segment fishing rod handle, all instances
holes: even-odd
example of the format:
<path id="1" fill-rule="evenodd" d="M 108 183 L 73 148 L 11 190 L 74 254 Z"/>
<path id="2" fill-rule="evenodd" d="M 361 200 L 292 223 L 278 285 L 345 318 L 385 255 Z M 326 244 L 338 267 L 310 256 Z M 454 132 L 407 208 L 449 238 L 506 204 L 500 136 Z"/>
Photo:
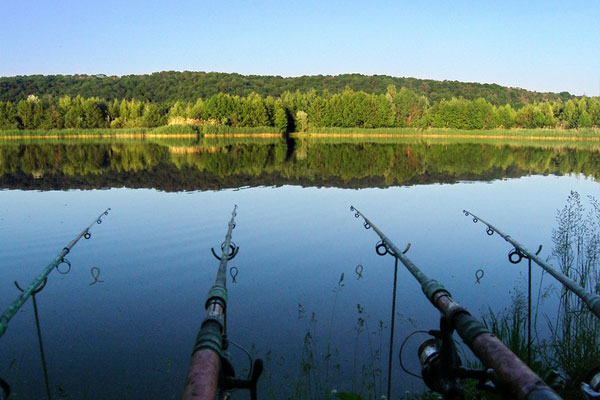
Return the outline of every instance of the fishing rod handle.
<path id="1" fill-rule="evenodd" d="M 506 382 L 511 382 L 510 387 L 511 391 L 515 394 L 517 399 L 530 400 L 557 400 L 562 398 L 556 393 L 536 374 L 521 360 L 513 353 L 497 338 L 490 333 L 478 335 L 469 347 L 473 352 L 481 361 L 485 365 L 493 369 L 498 375 L 501 381 Z"/>
<path id="2" fill-rule="evenodd" d="M 493 369 L 498 375 L 501 381 L 505 383 L 513 395 L 520 400 L 533 400 L 541 399 L 552 400 L 561 398 L 553 390 L 502 342 L 489 331 L 487 327 L 456 302 L 446 290 L 436 280 L 432 280 L 426 291 L 425 287 L 423 292 L 432 294 L 430 299 L 435 307 L 449 320 L 465 343 L 485 366 Z M 436 291 L 432 288 L 438 287 Z"/>
<path id="3" fill-rule="evenodd" d="M 217 396 L 219 380 L 219 374 L 221 367 L 221 363 L 220 356 L 213 351 L 206 349 L 202 349 L 193 354 L 188 371 L 182 400 L 215 400 Z"/>

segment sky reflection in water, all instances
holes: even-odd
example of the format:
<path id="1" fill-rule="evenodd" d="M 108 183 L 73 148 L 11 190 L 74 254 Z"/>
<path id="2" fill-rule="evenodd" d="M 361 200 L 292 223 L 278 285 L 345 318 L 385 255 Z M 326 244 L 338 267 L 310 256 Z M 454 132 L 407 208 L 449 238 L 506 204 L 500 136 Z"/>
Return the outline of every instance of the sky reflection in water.
<path id="1" fill-rule="evenodd" d="M 53 272 L 38 301 L 52 388 L 59 386 L 73 398 L 180 398 L 193 342 L 202 319 L 206 293 L 214 281 L 218 264 L 209 251 L 223 240 L 234 203 L 239 207 L 233 238 L 241 252 L 230 265 L 240 269 L 235 285 L 228 281 L 229 295 L 228 329 L 232 339 L 253 350 L 258 358 L 271 351 L 259 391 L 285 393 L 298 377 L 302 345 L 312 311 L 317 319 L 315 342 L 323 352 L 329 338 L 339 353 L 340 372 L 332 381 L 332 387 L 350 391 L 354 360 L 369 362 L 371 351 L 383 350 L 380 366 L 385 374 L 389 329 L 384 329 L 382 339 L 376 333 L 379 320 L 389 325 L 394 259 L 375 255 L 374 245 L 378 239 L 373 230 L 366 231 L 348 208 L 354 204 L 401 248 L 412 242 L 408 257 L 428 275 L 442 282 L 459 302 L 477 315 L 491 307 L 498 311 L 510 303 L 510 293 L 518 278 L 526 273 L 526 265 L 513 266 L 505 259 L 510 247 L 500 237 L 488 237 L 482 224 L 475 225 L 460 212 L 465 208 L 490 221 L 531 249 L 544 244 L 543 257 L 550 255 L 556 210 L 562 207 L 571 189 L 598 197 L 598 183 L 578 176 L 536 176 L 485 183 L 471 182 L 376 189 L 305 188 L 290 186 L 217 191 L 167 193 L 146 189 L 75 190 L 42 192 L 11 190 L 0 191 L 0 249 L 4 260 L 0 269 L 0 303 L 4 309 L 18 294 L 12 282 L 28 283 L 78 233 L 107 207 L 113 208 L 103 224 L 92 228 L 92 240 L 79 243 L 69 256 L 74 268 L 67 276 Z M 11 322 L 0 344 L 0 373 L 23 398 L 43 397 L 43 385 L 31 305 L 29 301 Z M 434 329 L 440 316 L 423 296 L 415 280 L 401 266 L 399 273 L 395 353 L 404 337 L 416 329 Z M 420 381 L 407 377 L 399 368 L 395 354 L 393 391 L 421 388 Z M 410 341 L 403 358 L 412 371 L 417 369 L 416 348 L 423 337 Z M 357 340 L 357 303 L 364 307 L 371 344 L 364 330 Z M 93 266 L 99 267 L 101 283 L 90 286 Z M 243 353 L 233 353 L 239 371 L 247 366 Z M 343 272 L 345 279 L 332 314 L 336 286 Z M 475 271 L 480 268 L 486 272 L 480 284 L 475 284 Z M 358 263 L 364 266 L 361 279 L 354 273 Z M 299 304 L 307 313 L 299 319 Z M 539 270 L 535 268 L 534 283 L 539 281 Z"/>

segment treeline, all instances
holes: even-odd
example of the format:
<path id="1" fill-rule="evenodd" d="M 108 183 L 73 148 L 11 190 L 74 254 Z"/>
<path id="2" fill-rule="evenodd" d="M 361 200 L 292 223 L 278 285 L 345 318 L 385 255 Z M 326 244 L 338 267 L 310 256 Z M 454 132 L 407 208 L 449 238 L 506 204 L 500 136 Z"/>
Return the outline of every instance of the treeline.
<path id="1" fill-rule="evenodd" d="M 15 104 L 8 102 L 0 102 L 0 129 L 73 129 L 140 127 L 155 127 L 167 124 L 167 118 L 168 106 L 136 100 L 115 100 L 110 102 L 97 98 L 84 98 L 80 96 L 73 98 L 66 96 L 56 99 L 47 97 L 40 99 L 36 96 L 31 95 Z"/>
<path id="2" fill-rule="evenodd" d="M 556 93 L 540 93 L 517 88 L 509 88 L 494 84 L 465 83 L 456 81 L 440 81 L 411 78 L 404 78 L 381 75 L 367 76 L 359 74 L 345 74 L 333 76 L 325 76 L 321 75 L 283 78 L 279 76 L 246 76 L 234 73 L 198 72 L 181 72 L 167 71 L 144 75 L 109 76 L 101 75 L 41 75 L 6 77 L 0 77 L 0 101 L 10 101 L 15 103 L 31 95 L 41 98 L 48 96 L 56 98 L 65 96 L 90 98 L 95 97 L 108 101 L 116 98 L 129 100 L 134 99 L 156 103 L 173 103 L 177 101 L 194 101 L 198 98 L 206 99 L 220 93 L 245 97 L 253 93 L 266 97 L 280 97 L 286 92 L 307 92 L 314 89 L 318 95 L 342 93 L 346 88 L 371 94 L 385 94 L 389 85 L 411 90 L 420 96 L 425 96 L 431 104 L 444 100 L 449 100 L 454 97 L 472 100 L 483 98 L 493 105 L 499 106 L 509 104 L 514 108 L 519 108 L 526 104 L 547 101 L 551 102 L 566 101 L 575 97 L 566 92 Z"/>
<path id="3" fill-rule="evenodd" d="M 349 88 L 338 94 L 327 93 L 320 95 L 314 90 L 307 92 L 286 92 L 280 97 L 263 97 L 255 93 L 243 97 L 220 93 L 205 99 L 199 98 L 194 101 L 177 101 L 173 104 L 136 100 L 117 99 L 110 101 L 95 97 L 89 98 L 64 96 L 59 98 L 30 96 L 15 103 L 8 101 L 0 101 L 0 129 L 66 129 L 155 127 L 170 124 L 191 124 L 241 127 L 266 127 L 275 128 L 280 132 L 316 130 L 321 127 L 346 128 L 391 128 L 398 127 L 472 129 L 513 128 L 572 128 L 600 126 L 600 98 L 585 98 L 551 102 L 547 101 L 528 104 L 518 109 L 508 105 L 496 106 L 484 99 L 468 100 L 460 97 L 440 101 L 431 105 L 427 98 L 409 89 L 388 86 L 385 94 L 370 94 L 363 91 L 354 91 Z"/>

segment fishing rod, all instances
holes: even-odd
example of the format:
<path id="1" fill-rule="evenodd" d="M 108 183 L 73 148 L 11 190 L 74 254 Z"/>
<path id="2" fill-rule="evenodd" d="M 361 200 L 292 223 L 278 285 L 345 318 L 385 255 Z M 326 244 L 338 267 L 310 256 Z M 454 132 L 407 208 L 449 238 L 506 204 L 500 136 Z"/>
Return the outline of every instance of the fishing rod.
<path id="1" fill-rule="evenodd" d="M 206 316 L 198 333 L 192 354 L 192 358 L 188 371 L 183 396 L 183 400 L 199 399 L 204 400 L 229 399 L 228 389 L 250 389 L 251 400 L 256 400 L 257 396 L 256 386 L 263 369 L 263 362 L 259 358 L 252 363 L 248 379 L 235 379 L 233 367 L 227 356 L 226 351 L 229 343 L 236 344 L 227 338 L 227 327 L 226 320 L 227 298 L 226 279 L 227 263 L 237 255 L 239 248 L 232 240 L 232 231 L 236 227 L 235 220 L 237 204 L 233 210 L 225 240 L 221 245 L 221 257 L 211 248 L 212 253 L 220 262 L 215 283 L 208 292 L 207 299 L 205 304 Z"/>
<path id="2" fill-rule="evenodd" d="M 50 272 L 56 267 L 57 271 L 60 264 L 66 264 L 69 272 L 72 264 L 65 257 L 82 237 L 90 240 L 91 234 L 90 230 L 93 225 L 102 223 L 102 219 L 112 209 L 108 208 L 101 214 L 66 246 L 62 250 L 53 260 L 21 293 L 3 313 L 0 317 L 0 337 L 6 332 L 9 322 L 14 316 L 30 296 L 39 288 L 44 285 Z"/>
<path id="3" fill-rule="evenodd" d="M 484 381 L 491 376 L 487 371 L 468 370 L 460 366 L 460 361 L 451 336 L 455 329 L 465 343 L 484 365 L 494 370 L 500 380 L 507 388 L 513 397 L 522 400 L 561 399 L 544 381 L 513 353 L 479 321 L 453 299 L 450 293 L 438 281 L 428 278 L 406 255 L 394 245 L 392 241 L 355 207 L 351 206 L 350 210 L 355 213 L 356 218 L 363 217 L 366 230 L 372 228 L 382 240 L 376 244 L 376 252 L 380 255 L 389 254 L 401 261 L 419 283 L 424 294 L 441 313 L 440 331 L 428 331 L 435 338 L 422 344 L 419 349 L 419 357 L 422 365 L 423 378 L 428 387 L 453 399 L 461 399 L 463 394 L 459 379 L 471 378 L 480 380 L 480 387 L 484 387 Z"/>
<path id="4" fill-rule="evenodd" d="M 496 233 L 502 237 L 506 241 L 513 245 L 514 249 L 509 254 L 509 259 L 511 263 L 517 263 L 523 258 L 531 259 L 581 299 L 583 300 L 591 312 L 598 318 L 600 318 L 600 296 L 592 293 L 587 292 L 578 284 L 570 278 L 557 270 L 550 265 L 539 258 L 536 253 L 530 251 L 515 240 L 511 236 L 504 233 L 494 226 L 468 211 L 463 209 L 464 216 L 472 216 L 474 224 L 480 221 L 487 226 L 486 233 L 491 236 Z"/>

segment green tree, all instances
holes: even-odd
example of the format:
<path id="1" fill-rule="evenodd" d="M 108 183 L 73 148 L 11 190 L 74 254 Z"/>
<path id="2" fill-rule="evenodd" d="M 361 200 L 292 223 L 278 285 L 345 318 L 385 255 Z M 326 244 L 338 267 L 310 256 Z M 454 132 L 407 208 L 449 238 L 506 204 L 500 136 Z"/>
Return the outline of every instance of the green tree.
<path id="1" fill-rule="evenodd" d="M 512 128 L 515 124 L 516 117 L 517 113 L 509 104 L 503 105 L 505 106 L 498 107 L 497 112 L 497 120 L 496 125 L 503 128 L 508 129 Z"/>
<path id="2" fill-rule="evenodd" d="M 230 95 L 222 93 L 218 94 L 210 97 L 206 102 L 204 107 L 207 119 L 214 119 L 220 122 L 226 123 L 230 121 L 232 115 L 235 109 L 234 99 Z"/>
<path id="3" fill-rule="evenodd" d="M 472 101 L 468 101 L 465 105 L 466 109 L 465 121 L 463 127 L 467 129 L 487 129 L 496 127 L 497 116 L 497 112 L 494 106 L 493 106 L 483 98 Z"/>
<path id="4" fill-rule="evenodd" d="M 110 104 L 108 108 L 108 113 L 109 121 L 113 122 L 112 121 L 120 117 L 119 112 L 119 103 L 117 99 L 114 99 Z"/>
<path id="5" fill-rule="evenodd" d="M 168 114 L 168 118 L 169 120 L 173 119 L 186 118 L 187 116 L 186 110 L 185 107 L 181 101 L 176 101 L 170 109 L 169 108 Z"/>
<path id="6" fill-rule="evenodd" d="M 286 133 L 288 130 L 288 116 L 286 110 L 282 107 L 278 107 L 275 112 L 275 127 L 282 133 Z"/>
<path id="7" fill-rule="evenodd" d="M 559 118 L 560 118 L 561 123 L 564 128 L 573 128 L 577 127 L 577 109 L 574 102 L 572 100 L 568 100 L 565 104 L 562 113 Z"/>
<path id="8" fill-rule="evenodd" d="M 16 111 L 13 105 L 10 101 L 4 102 L 0 101 L 0 129 L 13 129 L 19 127 L 19 123 L 17 117 Z"/>
<path id="9" fill-rule="evenodd" d="M 594 98 L 590 98 L 588 101 L 588 112 L 592 120 L 592 124 L 596 126 L 600 126 L 600 97 L 596 97 Z"/>
<path id="10" fill-rule="evenodd" d="M 256 127 L 269 125 L 269 119 L 267 111 L 262 98 L 255 93 L 251 93 L 249 96 L 240 100 L 241 114 L 239 123 L 239 126 L 252 126 Z"/>
<path id="11" fill-rule="evenodd" d="M 17 116 L 19 120 L 22 127 L 26 129 L 33 129 L 36 127 L 34 122 L 35 118 L 35 105 L 37 101 L 37 97 L 35 100 L 28 97 L 28 100 L 21 100 L 17 105 Z"/>
<path id="12" fill-rule="evenodd" d="M 429 102 L 424 96 L 420 96 L 412 90 L 402 87 L 398 93 L 394 85 L 388 88 L 387 96 L 391 99 L 394 106 L 395 118 L 395 125 L 402 127 L 410 127 L 418 120 L 424 116 L 429 106 Z"/>
<path id="13" fill-rule="evenodd" d="M 201 120 L 199 119 L 204 119 L 204 102 L 202 98 L 198 98 L 195 103 L 191 106 L 187 116 L 190 118 L 196 119 Z"/>
<path id="14" fill-rule="evenodd" d="M 155 127 L 160 126 L 165 124 L 165 118 L 162 114 L 157 104 L 152 103 L 148 103 L 144 106 L 143 115 L 143 125 L 146 127 Z"/>
<path id="15" fill-rule="evenodd" d="M 331 126 L 327 124 L 328 122 L 326 117 L 327 113 L 327 101 L 322 96 L 317 96 L 311 102 L 309 107 L 306 112 L 310 121 L 312 126 L 318 127 Z"/>
<path id="16" fill-rule="evenodd" d="M 594 124 L 593 123 L 591 116 L 587 113 L 589 112 L 583 110 L 579 116 L 577 125 L 580 127 L 585 128 L 590 127 Z"/>
<path id="17" fill-rule="evenodd" d="M 296 120 L 298 121 L 298 125 L 300 128 L 300 132 L 305 132 L 308 128 L 308 115 L 306 112 L 302 111 L 298 111 L 296 114 Z"/>
<path id="18" fill-rule="evenodd" d="M 543 102 L 545 103 L 537 104 L 535 106 L 536 113 L 535 118 L 535 124 L 534 122 L 535 127 L 555 127 L 557 123 L 556 119 L 554 117 L 552 106 L 547 102 Z"/>
<path id="19" fill-rule="evenodd" d="M 108 127 L 108 108 L 106 103 L 96 98 L 89 98 L 81 101 L 82 120 L 81 127 L 84 128 L 103 128 Z"/>

